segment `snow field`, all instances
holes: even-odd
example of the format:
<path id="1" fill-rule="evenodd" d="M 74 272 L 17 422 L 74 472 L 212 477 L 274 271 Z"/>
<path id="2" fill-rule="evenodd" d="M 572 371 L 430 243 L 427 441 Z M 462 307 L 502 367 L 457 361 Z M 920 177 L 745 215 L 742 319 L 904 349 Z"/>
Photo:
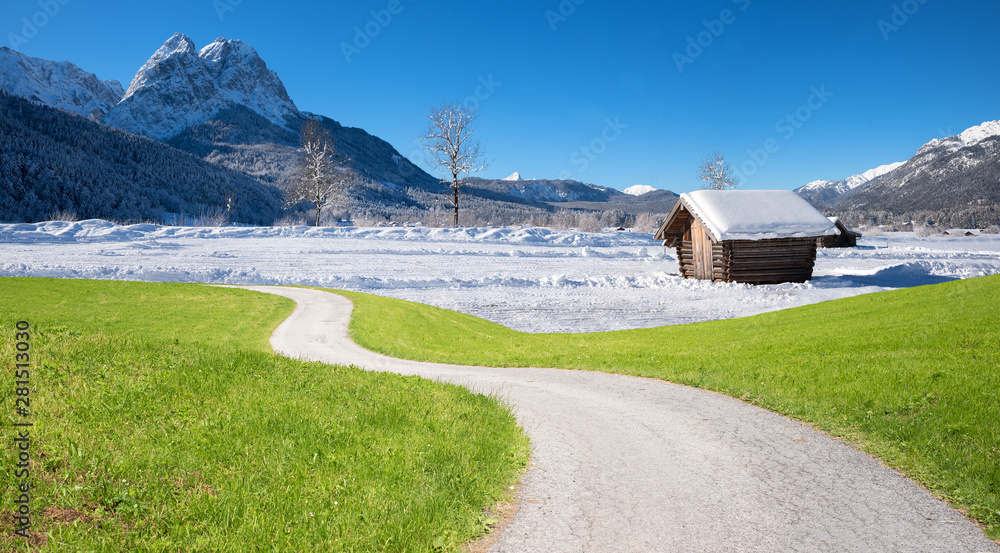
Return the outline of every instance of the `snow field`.
<path id="1" fill-rule="evenodd" d="M 535 228 L 516 229 L 342 228 L 284 227 L 247 228 L 164 227 L 149 225 L 118 226 L 101 220 L 0 225 L 0 276 L 18 276 L 267 285 L 296 284 L 360 291 L 424 303 L 476 315 L 525 332 L 589 332 L 665 325 L 744 316 L 866 293 L 1000 273 L 1000 236 L 916 238 L 911 232 L 861 239 L 857 249 L 820 249 L 812 282 L 763 286 L 716 284 L 679 278 L 674 251 L 665 249 L 647 233 L 586 233 Z"/>

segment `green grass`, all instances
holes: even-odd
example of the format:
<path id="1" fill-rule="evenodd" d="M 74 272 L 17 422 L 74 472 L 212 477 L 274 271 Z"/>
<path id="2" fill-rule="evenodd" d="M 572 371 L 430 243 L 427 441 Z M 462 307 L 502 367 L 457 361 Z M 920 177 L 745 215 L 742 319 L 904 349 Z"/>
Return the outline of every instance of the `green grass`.
<path id="1" fill-rule="evenodd" d="M 357 306 L 350 326 L 353 339 L 367 348 L 393 356 L 419 360 L 477 365 L 554 367 L 600 371 L 650 377 L 717 391 L 812 424 L 831 434 L 845 438 L 907 474 L 985 525 L 988 536 L 1000 539 L 1000 275 L 849 298 L 746 318 L 650 329 L 584 334 L 525 334 L 464 314 L 406 302 L 355 293 L 345 293 Z"/>
<path id="2" fill-rule="evenodd" d="M 14 376 L 13 365 L 15 322 L 24 318 L 32 324 L 32 465 L 35 487 L 32 497 L 35 548 L 47 551 L 452 551 L 486 529 L 484 510 L 502 498 L 527 463 L 528 441 L 507 408 L 462 388 L 421 379 L 292 360 L 271 353 L 267 340 L 272 330 L 292 311 L 293 302 L 276 296 L 196 285 L 0 278 L 0 356 L 4 368 L 0 391 L 0 420 L 4 421 L 0 482 L 3 499 L 0 550 L 28 551 L 28 543 L 12 535 L 13 465 Z"/>

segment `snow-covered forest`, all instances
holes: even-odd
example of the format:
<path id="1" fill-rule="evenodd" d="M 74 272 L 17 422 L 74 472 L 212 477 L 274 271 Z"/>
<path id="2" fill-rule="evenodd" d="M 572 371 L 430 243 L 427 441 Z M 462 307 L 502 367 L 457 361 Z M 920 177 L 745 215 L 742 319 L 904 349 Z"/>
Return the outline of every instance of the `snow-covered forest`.
<path id="1" fill-rule="evenodd" d="M 46 107 L 0 92 L 0 220 L 12 222 L 31 222 L 49 219 L 54 213 L 77 214 L 82 217 L 99 217 L 123 222 L 166 221 L 173 214 L 192 218 L 214 216 L 225 210 L 227 195 L 237 198 L 230 217 L 231 221 L 252 224 L 270 224 L 279 214 L 281 203 L 279 190 L 238 172 L 217 166 L 158 142 L 104 126 L 79 116 Z"/>

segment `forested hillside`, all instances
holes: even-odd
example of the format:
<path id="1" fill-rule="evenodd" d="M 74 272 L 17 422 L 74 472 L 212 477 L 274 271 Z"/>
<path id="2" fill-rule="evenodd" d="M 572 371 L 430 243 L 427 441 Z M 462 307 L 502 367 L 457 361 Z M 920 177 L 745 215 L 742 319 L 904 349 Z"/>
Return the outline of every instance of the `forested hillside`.
<path id="1" fill-rule="evenodd" d="M 282 205 L 281 192 L 275 187 L 265 185 L 242 173 L 214 165 L 174 148 L 55 109 L 38 105 L 0 91 L 0 221 L 17 222 L 46 220 L 58 211 L 73 212 L 78 218 L 100 218 L 121 221 L 165 221 L 173 214 L 187 218 L 225 214 L 227 198 L 233 199 L 230 221 L 254 224 L 270 224 L 279 214 Z"/>

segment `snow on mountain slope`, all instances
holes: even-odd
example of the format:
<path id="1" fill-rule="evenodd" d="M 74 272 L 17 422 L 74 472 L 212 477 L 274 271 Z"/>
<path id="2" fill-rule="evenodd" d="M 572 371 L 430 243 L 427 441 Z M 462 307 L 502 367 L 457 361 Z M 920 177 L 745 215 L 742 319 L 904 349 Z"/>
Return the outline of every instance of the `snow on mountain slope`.
<path id="1" fill-rule="evenodd" d="M 79 114 L 99 121 L 117 104 L 124 94 L 121 83 L 114 80 L 103 80 L 69 62 L 57 62 L 28 56 L 6 47 L 0 47 L 0 89 L 17 96 L 51 107 Z"/>
<path id="2" fill-rule="evenodd" d="M 519 173 L 520 172 L 514 172 L 514 173 L 507 177 L 501 180 L 508 181 L 519 181 L 523 180 Z"/>
<path id="3" fill-rule="evenodd" d="M 836 198 L 829 206 L 842 210 L 890 210 L 898 212 L 915 213 L 924 211 L 963 212 L 968 215 L 966 224 L 979 225 L 979 221 L 991 219 L 994 207 L 1000 202 L 1000 188 L 997 184 L 1000 173 L 1000 121 L 991 121 L 972 127 L 955 136 L 932 140 L 922 146 L 914 156 L 898 169 Z"/>
<path id="4" fill-rule="evenodd" d="M 847 189 L 852 189 L 867 183 L 888 173 L 902 166 L 906 162 L 897 162 L 891 164 L 883 165 L 865 172 L 859 175 L 855 175 L 844 180 Z"/>
<path id="5" fill-rule="evenodd" d="M 226 40 L 220 37 L 200 51 L 199 56 L 215 80 L 217 85 L 233 102 L 250 108 L 278 125 L 285 125 L 287 116 L 296 116 L 299 112 L 287 92 L 276 72 L 268 69 L 265 63 L 251 46 L 238 40 Z"/>
<path id="6" fill-rule="evenodd" d="M 837 181 L 815 180 L 794 191 L 815 205 L 827 203 L 833 200 L 849 191 L 866 184 L 902 166 L 905 162 L 897 162 L 872 169 L 860 174 L 852 176 L 842 180 Z"/>
<path id="7" fill-rule="evenodd" d="M 1000 136 L 1000 121 L 990 121 L 977 126 L 972 127 L 963 132 L 959 136 L 965 146 L 969 146 L 977 144 L 991 137 Z"/>
<path id="8" fill-rule="evenodd" d="M 989 121 L 970 128 L 957 135 L 945 138 L 935 139 L 930 141 L 922 146 L 917 152 L 917 156 L 921 155 L 933 150 L 937 150 L 950 152 L 976 145 L 992 137 L 1000 136 L 1000 121 Z"/>
<path id="9" fill-rule="evenodd" d="M 840 181 L 815 180 L 810 182 L 795 191 L 805 191 L 818 190 L 823 189 L 835 184 Z"/>
<path id="10" fill-rule="evenodd" d="M 297 117 L 299 112 L 275 72 L 270 70 L 252 47 L 238 40 L 218 39 L 198 52 L 193 41 L 185 35 L 177 33 L 165 42 L 137 72 L 122 100 L 104 119 L 107 124 L 158 139 L 169 138 L 192 126 L 209 120 L 220 111 L 241 104 L 280 126 L 286 126 L 289 118 Z"/>
<path id="11" fill-rule="evenodd" d="M 640 196 L 647 193 L 656 191 L 657 189 L 651 186 L 645 185 L 635 185 L 622 190 L 623 193 L 635 196 Z"/>
<path id="12" fill-rule="evenodd" d="M 996 185 L 1000 162 L 1000 121 L 988 121 L 950 137 L 934 139 L 921 146 L 915 155 L 906 162 L 884 166 L 842 181 L 814 181 L 795 191 L 814 204 L 837 210 L 891 210 L 910 213 L 932 210 L 943 211 L 979 210 L 986 214 L 1000 196 Z"/>

